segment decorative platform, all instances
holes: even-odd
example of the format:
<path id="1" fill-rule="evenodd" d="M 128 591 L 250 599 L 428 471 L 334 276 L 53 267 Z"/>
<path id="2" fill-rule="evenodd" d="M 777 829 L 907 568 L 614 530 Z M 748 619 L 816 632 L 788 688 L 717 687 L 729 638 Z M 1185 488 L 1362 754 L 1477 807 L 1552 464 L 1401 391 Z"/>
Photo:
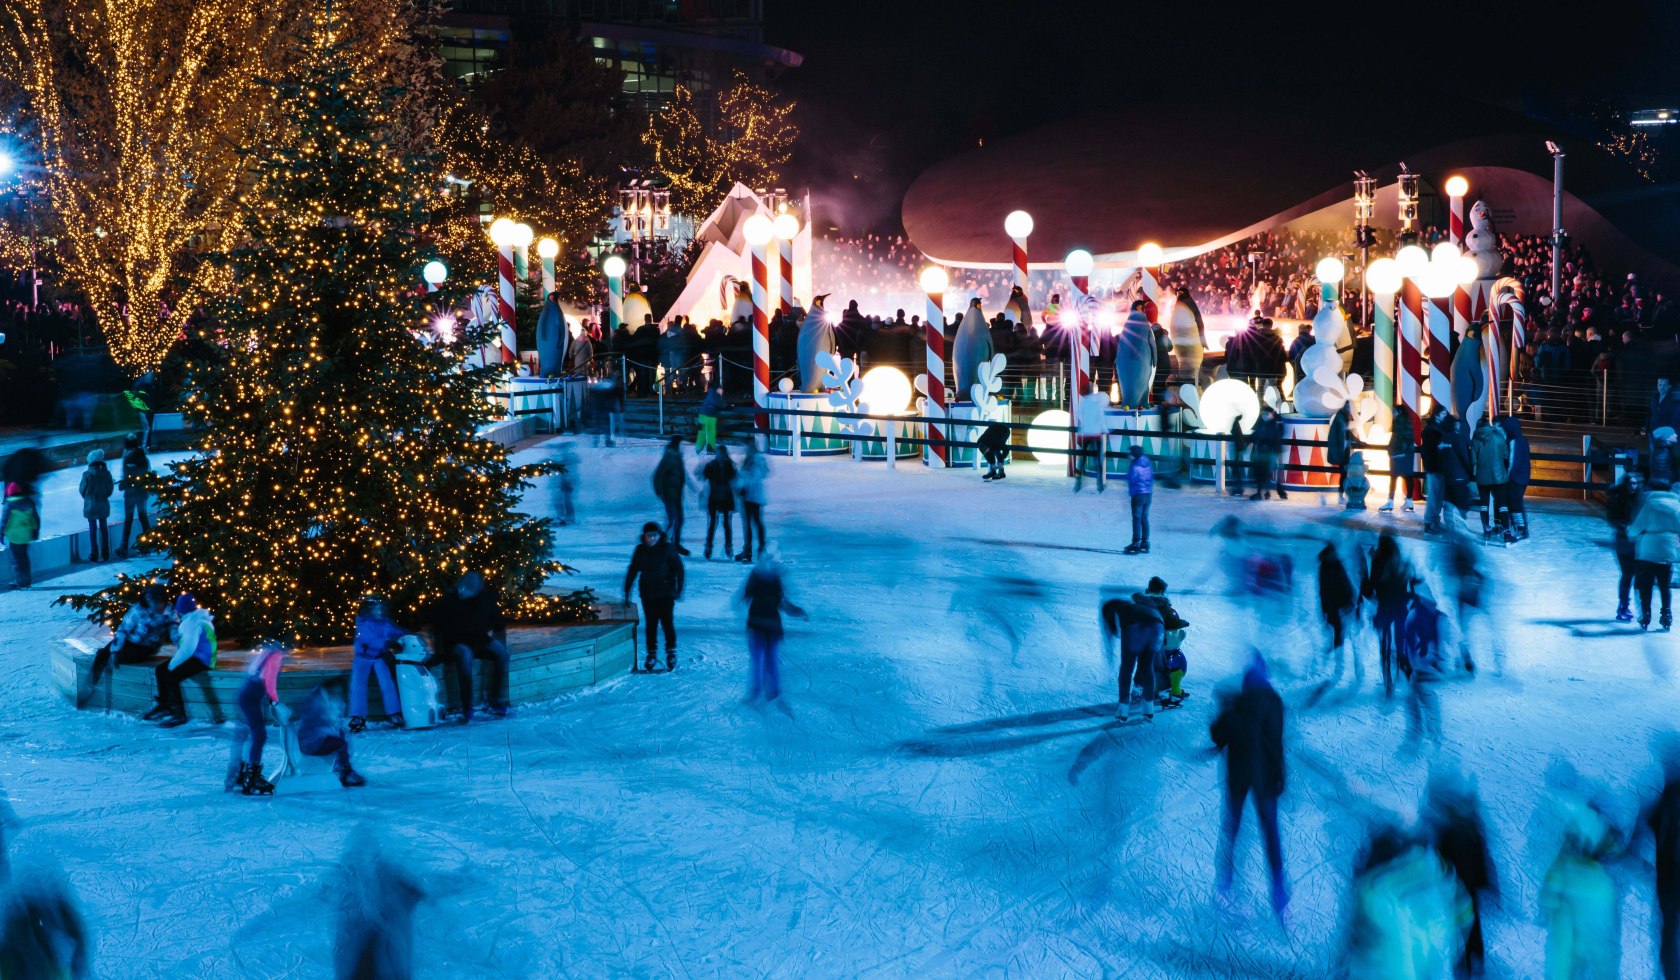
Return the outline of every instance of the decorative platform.
<path id="1" fill-rule="evenodd" d="M 800 432 L 799 455 L 828 456 L 846 455 L 852 452 L 851 440 L 834 437 L 840 432 L 839 420 L 817 416 L 787 415 L 786 410 L 811 411 L 831 411 L 826 394 L 791 391 L 772 391 L 766 397 L 770 428 Z M 766 452 L 775 455 L 793 455 L 792 435 L 773 435 L 768 436 Z"/>
<path id="2" fill-rule="evenodd" d="M 578 688 L 591 686 L 629 672 L 635 655 L 636 621 L 629 619 L 614 619 L 573 625 L 509 627 L 509 699 L 512 704 L 540 702 Z M 152 708 L 156 692 L 155 667 L 173 655 L 173 648 L 165 646 L 159 656 L 143 663 L 110 666 L 96 686 L 90 680 L 93 655 L 109 638 L 109 631 L 85 623 L 65 635 L 50 653 L 51 684 L 64 698 L 91 710 L 107 710 L 139 715 Z M 186 681 L 182 696 L 190 719 L 218 723 L 237 716 L 237 696 L 246 679 L 247 650 L 224 650 L 219 654 L 216 668 Z M 352 654 L 349 646 L 297 649 L 288 658 L 278 684 L 282 700 L 296 707 L 317 685 L 334 677 L 348 678 Z M 446 710 L 460 708 L 454 669 L 444 663 L 434 668 Z M 385 718 L 388 714 L 377 684 L 370 677 L 368 718 Z M 483 661 L 474 666 L 474 691 L 480 698 L 485 691 Z"/>

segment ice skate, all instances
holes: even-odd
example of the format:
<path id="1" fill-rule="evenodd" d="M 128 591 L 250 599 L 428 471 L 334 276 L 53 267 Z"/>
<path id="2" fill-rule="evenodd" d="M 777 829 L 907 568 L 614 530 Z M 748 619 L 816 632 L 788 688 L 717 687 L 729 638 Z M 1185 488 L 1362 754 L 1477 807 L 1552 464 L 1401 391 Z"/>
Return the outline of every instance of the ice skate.
<path id="1" fill-rule="evenodd" d="M 1378 508 L 1378 513 L 1391 513 L 1394 509 L 1393 501 L 1389 500 Z"/>
<path id="2" fill-rule="evenodd" d="M 351 717 L 348 724 L 349 731 L 353 733 L 360 733 L 364 731 L 366 727 L 366 722 L 365 717 L 359 716 Z"/>
<path id="3" fill-rule="evenodd" d="M 1628 604 L 1623 602 L 1619 607 L 1615 615 L 1616 621 L 1624 623 L 1633 622 L 1635 617 Z"/>
<path id="4" fill-rule="evenodd" d="M 1412 500 L 1408 498 L 1404 501 L 1403 508 L 1403 512 L 1408 513 L 1412 513 L 1416 511 Z"/>
<path id="5" fill-rule="evenodd" d="M 274 794 L 275 785 L 263 776 L 261 764 L 251 764 L 248 768 L 242 787 L 243 796 L 260 795 L 267 796 Z"/>
<path id="6" fill-rule="evenodd" d="M 189 721 L 186 713 L 171 713 L 168 717 L 161 721 L 159 727 L 169 729 L 180 727 L 184 725 Z"/>

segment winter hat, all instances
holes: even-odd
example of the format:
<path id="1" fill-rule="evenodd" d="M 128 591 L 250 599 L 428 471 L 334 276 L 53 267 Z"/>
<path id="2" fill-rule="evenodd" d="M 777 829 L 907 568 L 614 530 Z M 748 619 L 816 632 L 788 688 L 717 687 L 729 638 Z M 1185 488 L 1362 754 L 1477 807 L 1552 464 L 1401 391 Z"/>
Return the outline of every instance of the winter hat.
<path id="1" fill-rule="evenodd" d="M 1130 456 L 1135 459 L 1140 458 L 1144 455 L 1144 453 L 1142 446 L 1137 444 L 1132 444 L 1129 448 Z"/>
<path id="2" fill-rule="evenodd" d="M 653 533 L 661 533 L 662 529 L 656 522 L 646 522 L 642 529 L 642 534 Z"/>
<path id="3" fill-rule="evenodd" d="M 1166 592 L 1168 587 L 1166 582 L 1158 576 L 1154 576 L 1148 581 L 1147 592 L 1161 594 Z"/>
<path id="4" fill-rule="evenodd" d="M 12 496 L 21 495 L 23 491 L 20 483 L 12 482 L 6 485 L 5 492 L 6 496 Z"/>
<path id="5" fill-rule="evenodd" d="M 105 461 L 105 454 L 103 450 L 99 449 L 95 449 L 87 455 L 87 463 L 91 465 Z"/>
<path id="6" fill-rule="evenodd" d="M 175 611 L 177 615 L 184 615 L 197 609 L 198 605 L 195 597 L 190 593 L 182 593 L 177 599 L 175 605 Z"/>

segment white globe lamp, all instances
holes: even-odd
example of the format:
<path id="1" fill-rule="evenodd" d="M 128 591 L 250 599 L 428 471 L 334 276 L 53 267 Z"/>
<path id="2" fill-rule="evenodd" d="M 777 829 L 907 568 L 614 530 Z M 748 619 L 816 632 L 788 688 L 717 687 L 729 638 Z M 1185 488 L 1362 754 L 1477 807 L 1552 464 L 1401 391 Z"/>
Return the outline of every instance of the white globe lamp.
<path id="1" fill-rule="evenodd" d="M 447 279 L 448 271 L 444 263 L 435 259 L 426 263 L 422 272 L 423 279 L 433 286 L 439 286 Z"/>
<path id="2" fill-rule="evenodd" d="M 1009 212 L 1005 219 L 1004 226 L 1007 235 L 1013 238 L 1025 238 L 1031 235 L 1034 228 L 1033 218 L 1027 212 L 1020 210 Z"/>
<path id="3" fill-rule="evenodd" d="M 1065 260 L 1065 268 L 1068 275 L 1075 277 L 1088 277 L 1094 269 L 1094 258 L 1091 253 L 1083 249 L 1076 249 L 1068 254 Z"/>
<path id="4" fill-rule="evenodd" d="M 1398 272 L 1404 278 L 1416 279 L 1422 275 L 1429 262 L 1429 254 L 1418 245 L 1408 245 L 1401 248 L 1396 254 L 1395 261 Z"/>
<path id="5" fill-rule="evenodd" d="M 784 211 L 776 216 L 773 222 L 773 231 L 776 238 L 783 240 L 791 240 L 798 235 L 800 228 L 799 221 L 794 214 Z"/>
<path id="6" fill-rule="evenodd" d="M 767 216 L 761 213 L 756 213 L 748 218 L 743 225 L 743 236 L 748 244 L 755 247 L 762 247 L 770 242 L 774 236 L 774 226 L 772 220 Z"/>
<path id="7" fill-rule="evenodd" d="M 1341 282 L 1345 273 L 1345 268 L 1341 260 L 1334 257 L 1327 257 L 1322 259 L 1316 264 L 1315 273 L 1321 283 L 1330 284 L 1336 284 Z"/>
<path id="8" fill-rule="evenodd" d="M 1140 266 L 1147 268 L 1156 268 L 1164 263 L 1164 251 L 1161 246 L 1153 242 L 1148 242 L 1139 247 L 1137 254 L 1137 261 Z"/>
<path id="9" fill-rule="evenodd" d="M 609 278 L 618 279 L 623 277 L 627 269 L 627 264 L 623 257 L 613 253 L 603 260 L 601 267 L 603 273 Z"/>
<path id="10" fill-rule="evenodd" d="M 1040 464 L 1063 463 L 1068 446 L 1067 431 L 1071 424 L 1071 415 L 1066 411 L 1057 409 L 1044 412 L 1034 418 L 1032 423 L 1034 427 L 1026 431 L 1026 443 Z"/>
<path id="11" fill-rule="evenodd" d="M 1370 290 L 1379 294 L 1392 295 L 1399 290 L 1402 278 L 1398 262 L 1394 259 L 1384 257 L 1374 260 L 1367 271 L 1366 277 Z"/>
<path id="12" fill-rule="evenodd" d="M 488 230 L 492 241 L 498 248 L 512 247 L 518 236 L 515 223 L 507 218 L 498 218 L 491 222 Z"/>
<path id="13" fill-rule="evenodd" d="M 546 237 L 537 242 L 537 251 L 540 258 L 547 259 L 552 259 L 557 256 L 559 249 L 559 243 L 554 238 Z"/>
<path id="14" fill-rule="evenodd" d="M 898 369 L 886 366 L 871 368 L 862 378 L 862 393 L 859 400 L 869 414 L 882 415 L 896 415 L 905 411 L 910 403 L 913 390 L 909 379 Z"/>
<path id="15" fill-rule="evenodd" d="M 941 294 L 949 287 L 949 275 L 942 266 L 930 266 L 923 269 L 919 277 L 919 284 L 924 292 L 930 294 Z"/>

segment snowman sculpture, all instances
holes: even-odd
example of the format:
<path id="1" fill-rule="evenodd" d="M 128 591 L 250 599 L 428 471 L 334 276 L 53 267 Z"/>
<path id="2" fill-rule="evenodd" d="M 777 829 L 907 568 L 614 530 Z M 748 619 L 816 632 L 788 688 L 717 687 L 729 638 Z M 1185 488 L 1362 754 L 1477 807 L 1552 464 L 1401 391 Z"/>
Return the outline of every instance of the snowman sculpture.
<path id="1" fill-rule="evenodd" d="M 1478 280 L 1492 280 L 1497 278 L 1504 260 L 1498 249 L 1498 237 L 1492 226 L 1490 210 L 1484 201 L 1476 201 L 1470 212 L 1471 229 L 1466 233 L 1464 241 L 1466 253 L 1477 263 Z"/>

